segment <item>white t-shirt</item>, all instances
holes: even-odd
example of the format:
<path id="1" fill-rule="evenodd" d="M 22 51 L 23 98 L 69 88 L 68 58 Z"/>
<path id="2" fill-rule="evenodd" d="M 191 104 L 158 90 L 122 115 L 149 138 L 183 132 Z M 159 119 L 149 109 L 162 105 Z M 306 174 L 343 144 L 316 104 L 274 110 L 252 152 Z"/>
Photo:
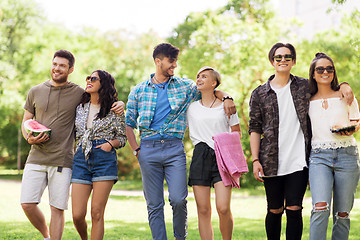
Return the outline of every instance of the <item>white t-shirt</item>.
<path id="1" fill-rule="evenodd" d="M 191 103 L 187 111 L 187 123 L 189 127 L 189 135 L 194 145 L 194 146 L 200 142 L 204 142 L 210 147 L 214 150 L 214 141 L 212 138 L 214 135 L 225 132 L 232 132 L 230 127 L 240 123 L 237 114 L 230 115 L 230 120 L 225 114 L 223 104 L 217 107 L 211 108 L 205 107 L 198 101 L 194 101 L 196 102 Z"/>
<path id="2" fill-rule="evenodd" d="M 280 176 L 290 174 L 302 170 L 306 166 L 307 166 L 306 162 L 305 141 L 303 132 L 301 128 L 299 119 L 298 119 L 290 89 L 291 80 L 289 80 L 288 84 L 282 88 L 271 88 L 276 92 L 279 111 L 279 130 L 278 145 L 279 149 L 278 164 L 278 170 L 277 175 Z"/>
<path id="3" fill-rule="evenodd" d="M 99 112 L 100 110 L 100 106 L 101 108 L 100 104 L 90 104 L 88 117 L 87 120 L 87 127 L 88 129 L 92 127 L 92 123 L 96 116 Z"/>
<path id="4" fill-rule="evenodd" d="M 338 126 L 341 127 L 350 125 L 350 120 L 356 120 L 360 119 L 359 107 L 356 99 L 355 98 L 350 107 L 345 101 L 344 101 L 339 98 L 329 98 L 325 100 L 321 99 L 310 101 L 309 114 L 311 122 L 312 128 L 312 148 L 317 148 L 334 149 L 342 147 L 355 146 L 357 145 L 355 138 L 351 135 L 352 136 L 343 136 L 335 133 L 331 133 L 330 129 L 334 126 Z M 324 101 L 327 101 L 329 107 L 325 110 L 322 106 Z"/>

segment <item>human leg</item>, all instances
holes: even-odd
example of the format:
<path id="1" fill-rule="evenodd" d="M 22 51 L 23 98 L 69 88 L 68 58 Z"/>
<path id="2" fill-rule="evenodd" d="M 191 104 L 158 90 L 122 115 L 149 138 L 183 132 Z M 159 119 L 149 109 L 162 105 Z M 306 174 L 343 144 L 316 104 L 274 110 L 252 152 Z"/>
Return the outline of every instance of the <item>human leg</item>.
<path id="1" fill-rule="evenodd" d="M 87 223 L 85 217 L 86 217 L 88 200 L 92 189 L 92 186 L 88 184 L 72 183 L 72 190 L 71 194 L 72 204 L 72 216 L 74 225 L 80 236 L 82 240 L 86 240 L 88 239 L 87 228 Z"/>
<path id="2" fill-rule="evenodd" d="M 201 239 L 213 239 L 213 230 L 211 222 L 211 203 L 210 198 L 211 188 L 207 186 L 202 186 L 194 185 L 193 188 L 197 209 L 198 217 L 198 226 Z"/>
<path id="3" fill-rule="evenodd" d="M 142 140 L 138 158 L 139 163 L 142 177 L 143 189 L 145 199 L 146 199 L 148 214 L 149 225 L 151 230 L 153 239 L 163 240 L 167 239 L 166 232 L 164 217 L 164 175 L 163 164 L 161 158 L 161 147 L 153 143 L 156 141 L 146 140 Z"/>
<path id="4" fill-rule="evenodd" d="M 27 217 L 31 223 L 43 236 L 45 238 L 49 237 L 49 230 L 44 216 L 37 204 L 39 203 L 44 190 L 47 184 L 46 168 L 42 166 L 33 164 L 26 164 L 24 169 L 22 181 L 21 196 L 21 205 L 24 212 Z"/>
<path id="5" fill-rule="evenodd" d="M 331 200 L 333 188 L 334 179 L 333 178 L 333 166 L 332 162 L 333 154 L 333 150 L 329 149 L 313 149 L 310 156 L 309 173 L 309 180 L 312 199 L 313 208 L 311 212 L 310 223 L 309 240 L 324 240 L 326 239 L 328 223 L 330 212 Z"/>
<path id="6" fill-rule="evenodd" d="M 92 229 L 91 230 L 91 239 L 103 239 L 104 233 L 104 215 L 105 209 L 110 192 L 114 184 L 114 181 L 100 181 L 98 182 L 94 182 L 93 185 L 93 192 L 91 206 Z"/>
<path id="7" fill-rule="evenodd" d="M 359 180 L 358 154 L 357 147 L 351 146 L 352 147 L 341 148 L 337 150 L 338 155 L 335 161 L 334 184 L 334 189 L 333 196 L 334 200 L 333 209 L 333 219 L 332 240 L 348 239 L 349 235 L 350 227 L 350 212 L 352 209 L 354 201 L 354 196 Z"/>
<path id="8" fill-rule="evenodd" d="M 221 181 L 218 182 L 214 184 L 216 201 L 216 206 L 219 217 L 219 221 L 220 229 L 222 236 L 224 240 L 232 239 L 233 227 L 233 219 L 230 206 L 232 187 L 230 186 L 224 186 L 223 182 Z"/>
<path id="9" fill-rule="evenodd" d="M 301 240 L 303 228 L 302 211 L 302 204 L 308 181 L 308 169 L 304 167 L 304 170 L 295 172 L 288 175 L 284 176 L 285 191 L 286 213 L 287 218 L 286 235 L 286 240 Z"/>
<path id="10" fill-rule="evenodd" d="M 284 209 L 284 185 L 283 178 L 281 175 L 280 177 L 264 178 L 264 184 L 266 195 L 267 203 L 267 207 L 268 211 L 265 220 L 265 225 L 267 237 L 270 240 L 279 240 L 281 233 L 281 224 L 282 216 Z"/>
<path id="11" fill-rule="evenodd" d="M 36 203 L 22 203 L 21 205 L 24 212 L 31 223 L 43 236 L 45 238 L 49 237 L 49 230 L 44 216 L 40 209 L 37 205 Z"/>
<path id="12" fill-rule="evenodd" d="M 185 239 L 187 235 L 187 202 L 186 198 L 188 194 L 187 185 L 186 157 L 182 140 L 178 139 L 173 139 L 171 140 L 164 140 L 164 143 L 162 143 L 162 153 L 164 157 L 164 168 L 165 178 L 168 186 L 169 196 L 169 202 L 172 207 L 173 215 L 173 227 L 174 237 L 177 239 Z"/>
<path id="13" fill-rule="evenodd" d="M 50 231 L 50 235 L 52 240 L 61 240 L 64 228 L 65 219 L 64 216 L 64 210 L 62 209 L 55 208 L 54 206 L 50 206 L 51 210 L 51 214 L 50 227 L 49 226 Z"/>
<path id="14" fill-rule="evenodd" d="M 48 183 L 49 197 L 49 202 L 51 210 L 50 231 L 50 235 L 52 240 L 57 239 L 61 239 L 63 232 L 65 219 L 64 218 L 64 212 L 68 207 L 68 203 L 70 187 L 70 183 L 72 171 L 70 168 L 63 168 L 60 170 L 56 167 L 51 166 L 47 166 Z"/>

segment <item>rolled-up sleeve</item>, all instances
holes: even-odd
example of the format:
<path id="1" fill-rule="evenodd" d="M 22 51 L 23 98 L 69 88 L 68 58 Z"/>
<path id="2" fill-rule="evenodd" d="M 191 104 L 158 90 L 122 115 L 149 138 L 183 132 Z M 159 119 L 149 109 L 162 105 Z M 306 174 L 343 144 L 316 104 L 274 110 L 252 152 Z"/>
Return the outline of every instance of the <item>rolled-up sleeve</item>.
<path id="1" fill-rule="evenodd" d="M 115 138 L 118 139 L 120 141 L 120 145 L 119 148 L 124 147 L 126 143 L 127 139 L 125 129 L 125 118 L 124 114 L 120 115 L 120 116 L 116 114 L 115 121 L 115 131 L 116 129 Z"/>
<path id="2" fill-rule="evenodd" d="M 197 88 L 196 83 L 191 80 L 189 81 L 191 81 L 190 86 L 190 98 L 194 101 L 196 101 L 200 99 L 201 97 L 200 91 L 197 90 Z"/>
<path id="3" fill-rule="evenodd" d="M 125 125 L 132 128 L 137 128 L 137 119 L 139 115 L 138 110 L 138 103 L 136 97 L 136 88 L 133 88 L 128 97 L 127 108 L 126 112 Z"/>
<path id="4" fill-rule="evenodd" d="M 251 134 L 251 132 L 254 132 L 262 134 L 263 133 L 262 128 L 263 118 L 262 120 L 261 108 L 259 100 L 259 97 L 257 92 L 256 89 L 252 92 L 249 104 L 250 108 L 249 113 L 249 134 Z"/>

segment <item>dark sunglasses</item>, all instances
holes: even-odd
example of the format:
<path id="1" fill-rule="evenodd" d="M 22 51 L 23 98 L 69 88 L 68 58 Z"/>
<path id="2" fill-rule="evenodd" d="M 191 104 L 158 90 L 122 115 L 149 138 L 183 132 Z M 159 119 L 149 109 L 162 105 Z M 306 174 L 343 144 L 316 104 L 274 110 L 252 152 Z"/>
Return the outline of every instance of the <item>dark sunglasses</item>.
<path id="1" fill-rule="evenodd" d="M 323 74 L 325 70 L 330 74 L 334 72 L 334 67 L 332 66 L 327 66 L 326 68 L 322 67 L 319 67 L 315 68 L 315 71 L 319 74 Z"/>
<path id="2" fill-rule="evenodd" d="M 90 82 L 94 82 L 98 80 L 100 80 L 96 77 L 87 76 L 86 79 L 86 81 L 89 81 L 90 79 Z"/>
<path id="3" fill-rule="evenodd" d="M 278 62 L 279 62 L 283 59 L 281 58 L 285 58 L 285 61 L 291 61 L 293 58 L 294 57 L 290 54 L 287 54 L 283 55 L 277 55 L 273 57 L 274 60 Z"/>

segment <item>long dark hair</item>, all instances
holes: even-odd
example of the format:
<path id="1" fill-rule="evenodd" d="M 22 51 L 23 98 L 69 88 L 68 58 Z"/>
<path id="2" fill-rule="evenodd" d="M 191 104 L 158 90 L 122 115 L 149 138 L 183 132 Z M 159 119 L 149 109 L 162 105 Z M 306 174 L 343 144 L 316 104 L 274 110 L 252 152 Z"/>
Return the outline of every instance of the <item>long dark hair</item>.
<path id="1" fill-rule="evenodd" d="M 310 65 L 309 74 L 309 87 L 310 93 L 312 96 L 316 94 L 318 90 L 318 88 L 316 80 L 314 78 L 314 74 L 317 61 L 324 58 L 330 61 L 334 69 L 334 77 L 331 83 L 331 89 L 335 91 L 338 91 L 340 87 L 338 81 L 335 66 L 333 61 L 329 56 L 324 53 L 320 52 L 319 52 L 315 54 L 315 58 L 312 61 Z"/>
<path id="2" fill-rule="evenodd" d="M 101 119 L 105 117 L 110 111 L 111 107 L 114 102 L 118 101 L 117 96 L 118 94 L 114 85 L 115 84 L 115 80 L 111 74 L 103 70 L 95 70 L 93 73 L 97 72 L 99 76 L 101 86 L 98 92 L 99 92 L 99 96 L 100 110 L 98 114 L 97 113 L 97 118 Z M 90 94 L 86 92 L 84 92 L 82 96 L 81 103 L 84 107 L 84 104 L 90 101 Z"/>

